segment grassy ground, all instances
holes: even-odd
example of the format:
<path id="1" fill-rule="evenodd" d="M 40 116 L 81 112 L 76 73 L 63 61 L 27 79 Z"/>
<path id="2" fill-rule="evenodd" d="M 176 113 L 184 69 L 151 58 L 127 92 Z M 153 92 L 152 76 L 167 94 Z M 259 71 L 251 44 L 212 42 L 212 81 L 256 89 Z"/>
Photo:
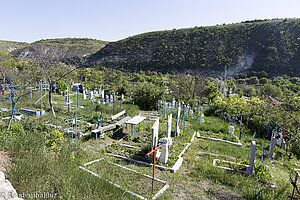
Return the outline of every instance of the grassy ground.
<path id="1" fill-rule="evenodd" d="M 108 165 L 107 161 L 119 164 L 147 175 L 152 176 L 152 168 L 147 166 L 128 163 L 122 160 L 104 155 L 102 149 L 121 139 L 118 135 L 118 129 L 104 137 L 96 140 L 92 137 L 78 141 L 77 148 L 72 144 L 70 136 L 65 135 L 60 153 L 54 152 L 45 146 L 46 140 L 46 135 L 51 129 L 42 123 L 49 120 L 52 124 L 68 127 L 64 123 L 64 119 L 71 118 L 71 114 L 67 110 L 67 106 L 55 105 L 57 118 L 53 119 L 45 101 L 46 115 L 39 117 L 26 116 L 29 118 L 13 124 L 10 131 L 6 130 L 7 121 L 0 121 L 0 150 L 10 153 L 13 160 L 13 166 L 6 172 L 7 176 L 19 193 L 41 193 L 46 192 L 58 194 L 59 199 L 135 199 L 137 198 L 100 179 L 78 168 L 85 163 L 100 158 L 104 158 L 106 162 L 100 162 L 94 165 L 95 172 L 104 177 L 110 178 L 118 184 L 125 187 L 136 184 L 140 184 L 135 191 L 148 197 L 152 195 L 150 190 L 151 184 L 151 179 L 133 179 L 134 175 Z M 286 199 L 291 192 L 291 185 L 289 181 L 289 176 L 292 169 L 291 163 L 300 163 L 296 158 L 289 160 L 282 149 L 276 147 L 275 152 L 280 151 L 284 154 L 277 160 L 285 164 L 271 163 L 269 159 L 264 159 L 264 164 L 269 166 L 273 176 L 272 183 L 276 183 L 276 188 L 269 187 L 272 184 L 261 184 L 255 176 L 242 174 L 221 169 L 212 166 L 213 160 L 217 158 L 232 161 L 236 160 L 240 162 L 247 160 L 253 135 L 244 127 L 241 141 L 242 147 L 221 142 L 195 138 L 193 143 L 183 156 L 184 161 L 182 166 L 178 172 L 172 173 L 156 169 L 156 177 L 167 182 L 170 186 L 159 199 Z M 222 137 L 227 133 L 229 124 L 215 117 L 205 117 L 205 125 L 200 125 L 199 120 L 188 118 L 186 122 L 186 130 L 180 137 L 175 139 L 173 149 L 170 150 L 170 157 L 176 157 L 180 152 L 182 147 L 175 147 L 187 142 L 195 130 Z M 113 104 L 100 105 L 92 104 L 87 100 L 83 101 L 81 96 L 81 104 L 86 108 L 78 110 L 78 116 L 83 116 L 86 121 L 96 124 L 101 113 L 103 113 L 103 120 L 101 126 L 111 123 L 110 119 L 113 108 Z M 154 122 L 142 122 L 140 133 L 135 126 L 134 137 L 127 140 L 123 138 L 122 143 L 137 146 L 147 145 L 151 136 L 151 127 Z M 269 139 L 256 138 L 257 148 L 255 161 L 260 162 L 259 154 L 263 145 L 265 154 L 268 150 Z M 17 108 L 38 108 L 38 105 L 34 105 L 35 100 L 28 99 L 19 103 Z M 128 110 L 128 115 L 133 116 L 138 114 L 138 107 L 124 103 L 121 108 Z M 165 137 L 166 129 L 166 121 L 161 117 L 160 122 L 160 138 Z M 234 157 L 235 159 L 202 154 L 198 152 L 204 152 Z M 122 136 L 130 135 L 130 128 L 123 127 Z M 10 108 L 10 102 L 1 102 L 0 107 Z M 60 96 L 54 96 L 54 101 L 63 102 L 64 98 Z M 173 113 L 173 121 L 172 130 L 175 130 L 175 118 Z M 119 112 L 119 103 L 115 108 L 115 113 Z M 2 118 L 9 113 L 0 112 Z M 157 184 L 156 193 L 161 186 Z M 85 127 L 87 132 L 92 127 Z M 150 149 L 144 149 L 144 154 Z M 38 100 L 38 95 L 33 98 Z"/>

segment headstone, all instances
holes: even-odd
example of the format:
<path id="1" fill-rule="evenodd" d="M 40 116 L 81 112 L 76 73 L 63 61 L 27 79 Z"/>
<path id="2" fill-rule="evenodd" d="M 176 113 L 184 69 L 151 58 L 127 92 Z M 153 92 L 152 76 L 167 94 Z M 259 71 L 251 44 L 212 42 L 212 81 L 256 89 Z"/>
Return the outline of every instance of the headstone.
<path id="1" fill-rule="evenodd" d="M 158 141 L 158 137 L 159 123 L 159 118 L 157 118 L 152 127 L 152 140 L 151 147 L 152 149 L 156 146 L 154 145 L 157 145 Z M 156 137 L 156 141 L 155 140 Z M 154 143 L 156 142 L 156 144 Z"/>
<path id="2" fill-rule="evenodd" d="M 180 121 L 180 113 L 181 109 L 180 104 L 177 109 L 177 116 L 176 127 L 175 132 L 176 130 L 176 137 L 178 137 L 180 133 L 180 123 L 179 125 Z"/>
<path id="3" fill-rule="evenodd" d="M 234 130 L 234 126 L 229 126 L 229 129 L 228 134 L 234 134 L 235 128 Z"/>
<path id="4" fill-rule="evenodd" d="M 90 93 L 90 100 L 93 100 L 93 91 L 90 91 L 89 95 Z"/>
<path id="5" fill-rule="evenodd" d="M 164 144 L 162 144 L 161 156 L 160 159 L 163 164 L 167 164 L 168 160 L 168 143 Z"/>
<path id="6" fill-rule="evenodd" d="M 200 124 L 204 124 L 204 114 L 202 113 L 201 115 Z"/>
<path id="7" fill-rule="evenodd" d="M 104 88 L 101 93 L 101 97 L 103 100 L 105 96 L 104 93 Z"/>
<path id="8" fill-rule="evenodd" d="M 86 90 L 83 90 L 83 99 L 86 99 Z"/>
<path id="9" fill-rule="evenodd" d="M 193 117 L 194 113 L 192 109 L 191 108 L 189 113 L 190 117 L 194 118 Z"/>
<path id="10" fill-rule="evenodd" d="M 250 161 L 249 164 L 250 162 L 249 168 L 248 166 L 246 170 L 247 172 L 247 173 L 251 174 L 253 173 L 255 158 L 256 147 L 256 143 L 257 142 L 253 141 L 252 140 L 251 147 L 250 153 L 251 153 L 250 157 Z"/>
<path id="11" fill-rule="evenodd" d="M 171 113 L 168 117 L 167 124 L 167 131 L 168 145 L 171 146 L 172 144 L 171 131 L 172 119 L 172 115 Z"/>
<path id="12" fill-rule="evenodd" d="M 172 109 L 175 109 L 176 104 L 175 106 L 175 104 L 176 102 L 174 98 L 173 97 L 172 104 Z"/>
<path id="13" fill-rule="evenodd" d="M 201 115 L 202 114 L 198 113 L 196 119 L 199 119 Z"/>
<path id="14" fill-rule="evenodd" d="M 125 99 L 124 98 L 124 94 L 121 95 L 121 100 Z"/>
<path id="15" fill-rule="evenodd" d="M 97 104 L 100 105 L 101 103 L 101 101 L 99 100 L 97 100 Z"/>
<path id="16" fill-rule="evenodd" d="M 273 129 L 272 134 L 272 135 L 269 147 L 269 154 L 268 154 L 272 161 L 273 158 L 274 150 L 275 149 L 276 135 L 275 131 Z"/>

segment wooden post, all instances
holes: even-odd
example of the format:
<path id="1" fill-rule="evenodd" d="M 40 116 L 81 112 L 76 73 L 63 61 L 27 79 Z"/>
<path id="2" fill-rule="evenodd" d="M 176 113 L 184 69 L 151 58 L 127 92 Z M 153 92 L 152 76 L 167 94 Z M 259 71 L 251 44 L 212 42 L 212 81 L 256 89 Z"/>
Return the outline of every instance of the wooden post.
<path id="1" fill-rule="evenodd" d="M 154 143 L 155 145 L 153 149 L 152 147 L 152 151 L 147 154 L 146 153 L 146 157 L 148 157 L 153 154 L 153 174 L 152 187 L 152 191 L 154 194 L 154 188 L 155 172 L 155 166 L 156 152 L 163 146 L 161 145 L 158 147 L 157 148 L 156 141 L 156 137 L 155 135 Z"/>

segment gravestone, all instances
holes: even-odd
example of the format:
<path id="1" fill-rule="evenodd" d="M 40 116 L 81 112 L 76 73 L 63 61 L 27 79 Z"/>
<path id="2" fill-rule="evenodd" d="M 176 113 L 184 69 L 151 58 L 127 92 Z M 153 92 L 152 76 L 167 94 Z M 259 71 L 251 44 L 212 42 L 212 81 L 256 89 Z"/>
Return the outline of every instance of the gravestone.
<path id="1" fill-rule="evenodd" d="M 86 90 L 84 88 L 83 93 L 83 99 L 86 99 Z"/>
<path id="2" fill-rule="evenodd" d="M 198 112 L 196 119 L 198 120 L 200 118 L 201 114 L 199 113 Z"/>
<path id="3" fill-rule="evenodd" d="M 176 127 L 175 132 L 176 130 L 176 137 L 178 137 L 180 133 L 180 126 L 179 128 L 180 124 L 179 125 L 180 121 L 180 113 L 181 109 L 180 104 L 177 109 L 177 114 Z"/>
<path id="4" fill-rule="evenodd" d="M 204 114 L 202 113 L 201 115 L 200 124 L 204 124 Z"/>
<path id="5" fill-rule="evenodd" d="M 168 143 L 164 144 L 162 144 L 161 156 L 160 159 L 163 164 L 167 164 L 168 160 Z"/>
<path id="6" fill-rule="evenodd" d="M 155 146 L 157 146 L 158 141 L 158 137 L 159 123 L 159 118 L 157 118 L 152 127 L 152 141 L 151 146 L 152 150 Z M 155 140 L 156 137 L 156 142 Z"/>
<path id="7" fill-rule="evenodd" d="M 194 118 L 193 117 L 194 113 L 192 109 L 191 108 L 189 113 L 190 117 Z"/>
<path id="8" fill-rule="evenodd" d="M 104 94 L 104 88 L 101 93 L 101 97 L 103 100 L 105 95 Z"/>
<path id="9" fill-rule="evenodd" d="M 273 160 L 273 156 L 275 147 L 276 138 L 276 134 L 274 130 L 272 131 L 272 135 L 269 147 L 269 154 L 268 155 L 271 159 L 272 160 Z"/>
<path id="10" fill-rule="evenodd" d="M 168 117 L 167 124 L 167 135 L 168 145 L 171 146 L 172 144 L 171 130 L 172 120 L 172 115 L 171 113 Z"/>
<path id="11" fill-rule="evenodd" d="M 229 129 L 228 134 L 234 134 L 235 128 L 234 130 L 234 126 L 229 126 Z"/>
<path id="12" fill-rule="evenodd" d="M 89 95 L 90 93 L 90 100 L 93 100 L 93 91 L 90 91 Z"/>
<path id="13" fill-rule="evenodd" d="M 175 104 L 176 102 L 174 98 L 173 97 L 172 104 L 172 109 L 175 109 Z"/>
<path id="14" fill-rule="evenodd" d="M 250 154 L 251 152 L 250 156 L 250 160 L 249 165 L 246 169 L 246 172 L 250 174 L 254 173 L 253 172 L 255 159 L 256 146 L 256 142 L 254 141 L 252 141 L 251 145 Z"/>

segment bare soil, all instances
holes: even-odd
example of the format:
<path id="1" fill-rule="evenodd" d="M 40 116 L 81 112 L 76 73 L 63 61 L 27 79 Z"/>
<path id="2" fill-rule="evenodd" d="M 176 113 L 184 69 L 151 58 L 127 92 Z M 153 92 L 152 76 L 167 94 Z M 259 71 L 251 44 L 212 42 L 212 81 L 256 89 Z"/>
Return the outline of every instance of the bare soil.
<path id="1" fill-rule="evenodd" d="M 9 167 L 10 165 L 12 160 L 9 154 L 5 152 L 1 151 L 0 152 L 0 171 L 1 171 L 5 172 L 8 166 Z"/>

